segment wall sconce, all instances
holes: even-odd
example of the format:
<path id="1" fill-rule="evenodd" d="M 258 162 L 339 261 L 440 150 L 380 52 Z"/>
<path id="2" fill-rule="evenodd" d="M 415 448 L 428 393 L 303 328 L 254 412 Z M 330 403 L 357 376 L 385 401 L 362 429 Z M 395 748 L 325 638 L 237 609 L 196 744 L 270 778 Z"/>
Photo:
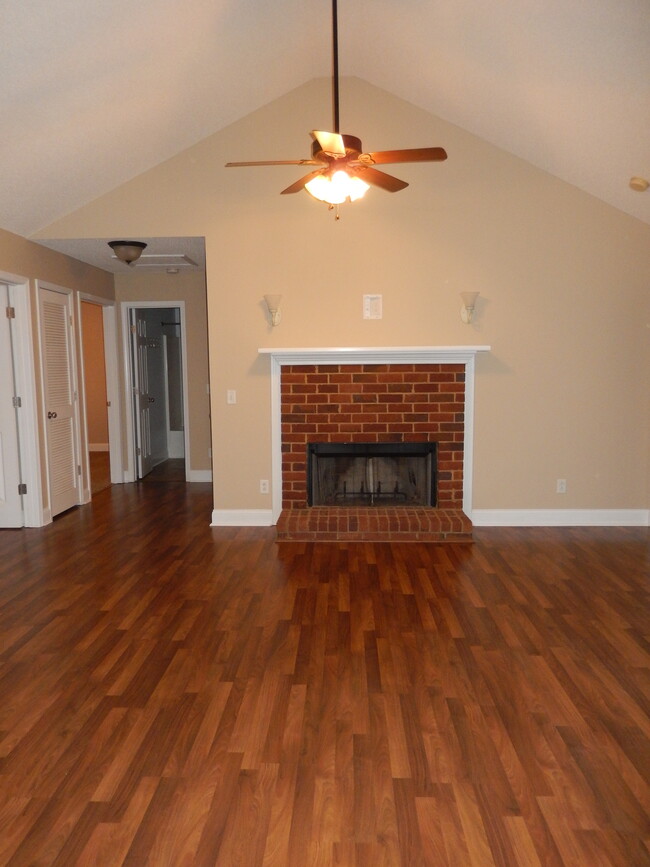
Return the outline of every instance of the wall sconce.
<path id="1" fill-rule="evenodd" d="M 464 292 L 460 293 L 463 304 L 460 312 L 463 323 L 470 324 L 474 313 L 476 300 L 480 293 L 476 291 L 471 292 Z"/>
<path id="2" fill-rule="evenodd" d="M 141 255 L 147 244 L 140 241 L 122 240 L 108 241 L 108 245 L 113 250 L 116 257 L 121 261 L 129 265 L 136 261 Z"/>
<path id="3" fill-rule="evenodd" d="M 271 320 L 272 327 L 279 325 L 281 318 L 280 303 L 283 296 L 278 294 L 276 295 L 267 294 L 264 297 Z"/>

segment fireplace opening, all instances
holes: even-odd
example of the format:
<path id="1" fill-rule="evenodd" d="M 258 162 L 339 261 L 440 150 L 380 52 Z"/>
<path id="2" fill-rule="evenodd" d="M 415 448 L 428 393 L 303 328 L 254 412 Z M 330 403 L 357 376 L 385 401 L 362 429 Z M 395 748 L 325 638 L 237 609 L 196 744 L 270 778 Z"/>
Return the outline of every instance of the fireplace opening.
<path id="1" fill-rule="evenodd" d="M 307 501 L 309 506 L 436 506 L 437 442 L 417 443 L 308 443 L 307 448 Z"/>

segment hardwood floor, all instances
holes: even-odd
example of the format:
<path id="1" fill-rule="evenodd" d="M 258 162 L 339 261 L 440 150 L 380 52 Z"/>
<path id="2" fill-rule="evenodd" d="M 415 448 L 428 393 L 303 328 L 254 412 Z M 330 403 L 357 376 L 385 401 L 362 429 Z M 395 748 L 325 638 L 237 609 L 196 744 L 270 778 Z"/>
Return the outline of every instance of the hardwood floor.
<path id="1" fill-rule="evenodd" d="M 91 493 L 93 496 L 111 485 L 110 474 L 110 459 L 108 451 L 93 451 L 89 453 L 89 461 L 91 484 Z"/>
<path id="2" fill-rule="evenodd" d="M 475 529 L 475 545 L 276 543 L 273 529 L 210 528 L 211 486 L 162 483 L 111 486 L 41 530 L 0 531 L 0 865 L 122 865 L 252 867 L 378 867 L 488 867 L 492 865 L 634 867 L 650 863 L 650 728 L 648 720 L 648 580 L 650 559 L 648 529 Z"/>

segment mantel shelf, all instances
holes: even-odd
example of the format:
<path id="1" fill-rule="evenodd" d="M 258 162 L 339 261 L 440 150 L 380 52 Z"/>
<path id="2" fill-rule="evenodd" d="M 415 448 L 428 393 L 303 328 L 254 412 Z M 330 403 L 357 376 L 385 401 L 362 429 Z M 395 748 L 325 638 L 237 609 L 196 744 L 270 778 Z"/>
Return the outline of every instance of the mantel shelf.
<path id="1" fill-rule="evenodd" d="M 259 348 L 257 353 L 271 356 L 276 363 L 282 365 L 295 364 L 299 365 L 335 363 L 339 364 L 416 363 L 466 363 L 475 357 L 477 353 L 490 351 L 491 347 L 486 345 L 460 346 L 417 346 L 395 347 L 355 347 L 291 348 Z"/>

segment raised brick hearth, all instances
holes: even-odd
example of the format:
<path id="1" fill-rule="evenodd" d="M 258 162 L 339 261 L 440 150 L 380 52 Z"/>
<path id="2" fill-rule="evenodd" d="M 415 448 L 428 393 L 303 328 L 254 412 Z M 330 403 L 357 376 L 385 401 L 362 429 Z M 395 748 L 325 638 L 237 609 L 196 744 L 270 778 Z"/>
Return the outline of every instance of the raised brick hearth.
<path id="1" fill-rule="evenodd" d="M 278 539 L 295 541 L 386 541 L 467 542 L 472 540 L 472 523 L 460 509 L 415 508 L 373 507 L 364 508 L 312 507 L 303 509 L 283 509 L 277 524 Z"/>
<path id="2" fill-rule="evenodd" d="M 465 431 L 465 365 L 453 363 L 386 363 L 382 364 L 285 364 L 281 371 L 282 511 L 277 523 L 278 538 L 289 540 L 336 540 L 471 541 L 471 521 L 463 512 L 463 466 Z M 430 442 L 438 442 L 438 476 L 437 507 L 307 507 L 307 442 Z"/>

